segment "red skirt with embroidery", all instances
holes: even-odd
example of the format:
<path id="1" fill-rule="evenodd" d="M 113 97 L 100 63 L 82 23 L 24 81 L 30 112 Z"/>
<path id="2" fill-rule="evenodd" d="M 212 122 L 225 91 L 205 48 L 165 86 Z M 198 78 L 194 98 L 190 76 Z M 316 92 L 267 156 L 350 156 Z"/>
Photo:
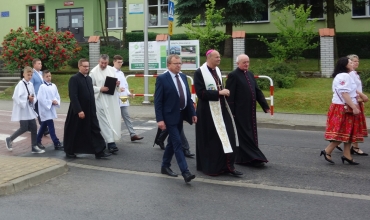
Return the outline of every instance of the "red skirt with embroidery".
<path id="1" fill-rule="evenodd" d="M 328 114 L 326 126 L 325 139 L 329 141 L 337 141 L 347 143 L 363 142 L 364 138 L 363 132 L 364 128 L 364 123 L 361 119 L 360 115 L 346 114 L 344 111 L 344 105 L 331 103 Z"/>
<path id="2" fill-rule="evenodd" d="M 360 119 L 360 123 L 362 123 L 362 133 L 364 137 L 368 137 L 368 132 L 367 128 L 366 119 L 364 112 L 364 103 L 362 102 L 360 103 L 359 104 L 361 113 L 359 115 Z"/>

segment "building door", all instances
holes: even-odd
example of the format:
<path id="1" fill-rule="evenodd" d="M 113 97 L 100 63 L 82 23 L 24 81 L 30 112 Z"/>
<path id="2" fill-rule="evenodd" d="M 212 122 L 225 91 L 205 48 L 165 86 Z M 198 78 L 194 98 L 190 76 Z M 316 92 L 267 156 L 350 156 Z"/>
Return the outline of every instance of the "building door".
<path id="1" fill-rule="evenodd" d="M 73 33 L 75 38 L 79 42 L 83 42 L 84 40 L 84 21 L 83 8 L 75 8 L 73 9 L 57 9 L 56 12 L 57 15 L 56 20 L 56 26 L 58 31 L 69 31 Z"/>

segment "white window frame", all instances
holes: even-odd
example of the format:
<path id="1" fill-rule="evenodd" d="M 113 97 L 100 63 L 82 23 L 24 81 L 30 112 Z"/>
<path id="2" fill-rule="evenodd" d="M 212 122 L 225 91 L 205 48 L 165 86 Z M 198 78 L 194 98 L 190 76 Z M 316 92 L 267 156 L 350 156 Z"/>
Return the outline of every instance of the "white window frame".
<path id="1" fill-rule="evenodd" d="M 118 6 L 118 1 L 120 0 L 109 0 L 109 2 L 115 2 L 115 6 L 114 8 L 110 7 L 111 8 L 107 7 L 107 12 L 110 9 L 114 9 L 115 11 L 115 27 L 111 27 L 107 28 L 108 30 L 111 29 L 122 29 L 122 26 L 119 26 L 119 12 L 120 10 L 123 11 L 123 6 L 121 7 Z M 110 16 L 107 16 L 107 19 L 109 19 L 108 17 Z"/>
<path id="2" fill-rule="evenodd" d="M 365 6 L 364 4 L 365 10 L 365 15 L 358 16 L 354 16 L 353 13 L 353 2 L 352 0 L 351 7 L 351 17 L 354 18 L 370 18 L 370 6 L 369 4 L 365 2 Z"/>
<path id="3" fill-rule="evenodd" d="M 35 25 L 36 23 L 35 27 L 36 26 L 35 30 L 36 32 L 39 31 L 39 20 L 40 14 L 44 14 L 44 20 L 45 18 L 45 6 L 43 5 L 27 5 L 27 23 L 28 21 L 27 26 L 30 27 L 32 26 L 29 26 L 30 22 L 30 15 L 32 14 L 36 14 L 36 18 Z M 36 11 L 34 12 L 30 12 L 29 9 L 31 7 L 36 7 Z M 43 6 L 44 7 L 44 11 L 39 11 L 39 6 Z"/>
<path id="4" fill-rule="evenodd" d="M 157 0 L 157 5 L 149 5 L 148 3 L 148 14 L 149 12 L 149 8 L 157 7 L 157 25 L 150 25 L 149 20 L 148 23 L 148 28 L 163 27 L 168 27 L 168 22 L 165 23 L 167 24 L 161 24 L 161 20 L 162 14 L 161 7 L 167 6 L 168 9 L 168 3 L 166 4 L 161 4 L 162 0 Z M 167 8 L 167 12 L 168 14 L 168 10 Z M 149 14 L 149 18 L 150 20 L 150 16 Z M 169 3 L 170 0 L 168 0 Z"/>

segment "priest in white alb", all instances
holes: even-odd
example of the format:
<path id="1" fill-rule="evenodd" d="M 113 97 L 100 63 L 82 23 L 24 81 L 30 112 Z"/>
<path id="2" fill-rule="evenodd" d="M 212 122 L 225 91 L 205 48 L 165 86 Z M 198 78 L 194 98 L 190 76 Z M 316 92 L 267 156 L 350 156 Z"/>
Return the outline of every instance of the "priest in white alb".
<path id="1" fill-rule="evenodd" d="M 115 142 L 120 140 L 121 136 L 121 122 L 120 107 L 118 101 L 119 92 L 119 88 L 120 82 L 117 80 L 113 95 L 105 93 L 110 89 L 107 87 L 105 87 L 105 83 L 107 76 L 115 78 L 115 72 L 112 67 L 108 66 L 109 60 L 109 55 L 102 54 L 99 60 L 99 64 L 91 70 L 90 75 L 92 79 L 96 103 L 96 107 L 97 115 L 102 136 L 103 136 L 107 144 L 108 150 L 112 153 L 119 151 Z"/>

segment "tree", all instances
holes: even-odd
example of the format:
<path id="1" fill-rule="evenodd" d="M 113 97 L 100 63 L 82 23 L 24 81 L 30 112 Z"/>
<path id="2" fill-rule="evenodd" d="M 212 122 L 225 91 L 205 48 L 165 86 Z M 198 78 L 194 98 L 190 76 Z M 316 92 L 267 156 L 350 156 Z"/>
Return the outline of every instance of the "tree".
<path id="1" fill-rule="evenodd" d="M 323 13 L 327 15 L 326 21 L 327 23 L 327 28 L 332 28 L 336 31 L 335 24 L 335 16 L 340 14 L 344 14 L 351 11 L 351 8 L 348 7 L 349 4 L 353 2 L 364 2 L 368 3 L 370 1 L 366 0 L 271 0 L 270 5 L 270 6 L 274 8 L 274 11 L 279 11 L 285 7 L 286 6 L 294 4 L 298 8 L 302 3 L 307 9 L 311 4 L 315 3 L 324 6 L 323 11 Z M 335 57 L 338 57 L 337 52 L 336 40 L 335 42 Z"/>
<path id="2" fill-rule="evenodd" d="M 273 13 L 278 18 L 273 22 L 279 31 L 277 38 L 274 39 L 274 41 L 270 42 L 265 38 L 263 36 L 259 36 L 259 40 L 264 42 L 268 47 L 270 52 L 273 56 L 275 60 L 280 62 L 294 59 L 298 59 L 302 54 L 304 50 L 317 48 L 318 44 L 316 43 L 310 43 L 311 41 L 316 35 L 314 31 L 315 27 L 314 24 L 316 23 L 317 19 L 310 20 L 308 19 L 311 13 L 311 7 L 309 7 L 305 10 L 303 5 L 300 5 L 297 9 L 294 5 L 290 5 L 281 10 L 280 13 Z M 293 16 L 293 20 L 291 19 Z"/>
<path id="3" fill-rule="evenodd" d="M 227 35 L 222 31 L 215 29 L 221 24 L 222 16 L 224 9 L 216 10 L 215 8 L 216 0 L 209 0 L 209 4 L 206 4 L 205 19 L 202 19 L 200 14 L 190 23 L 182 25 L 187 29 L 185 32 L 188 35 L 189 39 L 198 39 L 200 42 L 200 51 L 203 55 L 208 49 L 212 48 L 218 50 L 219 43 L 225 40 L 231 36 Z M 201 26 L 201 23 L 205 23 L 204 27 Z"/>
<path id="4" fill-rule="evenodd" d="M 37 33 L 31 26 L 24 29 L 20 27 L 16 30 L 11 29 L 9 33 L 4 37 L 4 41 L 2 43 L 3 49 L 1 54 L 6 68 L 12 72 L 16 71 L 26 66 L 32 66 L 32 59 L 39 58 L 42 62 L 43 66 L 50 70 L 57 70 L 65 65 L 81 48 L 78 44 L 72 33 L 68 31 L 64 32 L 56 32 L 51 28 L 47 26 L 41 26 Z"/>
<path id="5" fill-rule="evenodd" d="M 215 9 L 224 9 L 223 17 L 221 23 L 225 25 L 225 34 L 232 36 L 233 26 L 237 26 L 243 24 L 244 21 L 259 19 L 259 12 L 263 10 L 266 5 L 262 2 L 268 2 L 263 0 L 216 0 Z M 209 0 L 177 0 L 175 8 L 175 12 L 178 16 L 177 17 L 177 26 L 181 26 L 184 24 L 190 23 L 196 16 L 201 15 L 202 18 L 205 18 L 205 5 Z M 225 42 L 224 55 L 226 57 L 232 57 L 232 39 L 228 38 Z"/>

